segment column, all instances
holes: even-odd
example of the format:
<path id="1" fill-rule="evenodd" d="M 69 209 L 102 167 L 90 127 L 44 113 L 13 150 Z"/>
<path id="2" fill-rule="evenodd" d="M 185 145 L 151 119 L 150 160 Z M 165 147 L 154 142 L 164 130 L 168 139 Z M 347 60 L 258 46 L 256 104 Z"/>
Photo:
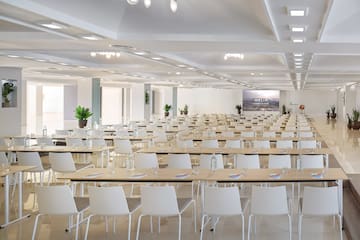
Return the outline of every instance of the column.
<path id="1" fill-rule="evenodd" d="M 151 116 L 152 110 L 152 97 L 151 88 L 151 84 L 144 84 L 144 119 L 148 121 L 149 121 Z"/>
<path id="2" fill-rule="evenodd" d="M 178 98 L 178 89 L 177 87 L 173 87 L 172 90 L 172 104 L 173 116 L 176 117 L 177 115 L 177 110 L 178 100 L 177 102 Z"/>
<path id="3" fill-rule="evenodd" d="M 100 83 L 101 79 L 99 78 L 93 78 L 92 81 L 92 109 L 91 107 L 93 115 L 92 118 L 93 123 L 97 122 L 97 123 L 101 124 L 101 120 L 100 122 L 101 116 L 101 88 Z"/>

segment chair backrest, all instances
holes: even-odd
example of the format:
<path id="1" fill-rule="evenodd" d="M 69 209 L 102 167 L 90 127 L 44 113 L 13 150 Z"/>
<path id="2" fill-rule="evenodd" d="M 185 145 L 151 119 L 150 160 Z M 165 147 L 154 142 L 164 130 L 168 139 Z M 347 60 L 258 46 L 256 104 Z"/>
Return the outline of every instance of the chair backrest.
<path id="1" fill-rule="evenodd" d="M 287 149 L 292 149 L 293 147 L 293 141 L 291 140 L 280 140 L 276 141 L 276 148 Z"/>
<path id="2" fill-rule="evenodd" d="M 242 210 L 239 191 L 238 187 L 205 187 L 204 202 L 204 210 L 203 208 L 204 213 L 213 216 L 222 216 L 237 215 L 242 214 Z"/>
<path id="3" fill-rule="evenodd" d="M 39 145 L 52 146 L 54 145 L 52 139 L 48 137 L 39 137 L 41 138 L 37 138 L 37 144 Z"/>
<path id="4" fill-rule="evenodd" d="M 216 139 L 212 139 L 210 140 L 202 140 L 201 145 L 201 147 L 206 148 L 217 148 L 219 147 L 218 140 Z"/>
<path id="5" fill-rule="evenodd" d="M 239 140 L 226 140 L 225 146 L 223 147 L 230 148 L 241 148 L 241 141 Z"/>
<path id="6" fill-rule="evenodd" d="M 134 162 L 134 166 L 136 169 L 153 168 L 159 168 L 157 156 L 155 153 L 136 153 L 135 155 Z"/>
<path id="7" fill-rule="evenodd" d="M 292 131 L 296 131 L 296 126 L 287 126 L 286 125 L 285 130 Z"/>
<path id="8" fill-rule="evenodd" d="M 25 137 L 13 137 L 12 140 L 12 145 L 15 146 L 24 146 L 25 144 Z"/>
<path id="9" fill-rule="evenodd" d="M 58 135 L 65 135 L 65 136 L 69 135 L 70 131 L 68 130 L 55 130 L 55 134 Z"/>
<path id="10" fill-rule="evenodd" d="M 66 138 L 66 145 L 68 146 L 77 147 L 81 147 L 85 145 L 83 140 L 80 138 L 68 137 L 70 138 Z"/>
<path id="11" fill-rule="evenodd" d="M 0 164 L 3 164 L 8 165 L 9 163 L 9 161 L 7 157 L 5 152 L 0 152 Z"/>
<path id="12" fill-rule="evenodd" d="M 137 136 L 139 137 L 143 137 L 147 136 L 147 132 L 146 129 L 139 129 L 137 132 Z"/>
<path id="13" fill-rule="evenodd" d="M 59 153 L 55 152 L 50 152 L 49 155 L 49 159 L 51 167 L 53 171 L 63 173 L 70 172 L 74 172 L 77 170 L 76 169 L 72 155 L 70 152 Z"/>
<path id="14" fill-rule="evenodd" d="M 97 137 L 103 137 L 105 135 L 104 130 L 100 129 L 91 129 L 93 130 L 88 130 L 87 133 L 88 136 Z"/>
<path id="15" fill-rule="evenodd" d="M 316 168 L 324 168 L 324 160 L 323 155 L 301 155 L 298 160 L 298 162 L 297 164 L 299 169 Z"/>
<path id="16" fill-rule="evenodd" d="M 264 129 L 264 127 L 259 125 L 255 126 L 252 126 L 252 130 L 257 131 L 263 131 Z"/>
<path id="17" fill-rule="evenodd" d="M 309 126 L 300 126 L 299 129 L 301 131 L 311 131 L 311 127 Z"/>
<path id="18" fill-rule="evenodd" d="M 39 209 L 39 213 L 43 214 L 58 215 L 69 215 L 74 214 L 78 212 L 71 190 L 68 185 L 62 185 L 58 186 L 36 186 L 35 191 L 37 196 L 37 200 Z"/>
<path id="19" fill-rule="evenodd" d="M 213 156 L 214 155 L 206 154 L 201 154 L 200 157 L 199 164 L 199 168 L 204 169 L 211 169 L 211 160 Z M 215 154 L 216 160 L 216 169 L 224 169 L 224 167 L 223 158 L 221 154 Z"/>
<path id="20" fill-rule="evenodd" d="M 284 138 L 291 138 L 295 136 L 294 132 L 288 131 L 285 131 L 281 132 L 281 137 Z"/>
<path id="21" fill-rule="evenodd" d="M 237 130 L 245 130 L 246 129 L 245 125 L 236 125 L 235 128 Z"/>
<path id="22" fill-rule="evenodd" d="M 328 187 L 314 187 L 304 186 L 303 200 L 302 213 L 308 215 L 335 215 L 340 213 L 339 207 L 338 194 L 338 186 Z"/>
<path id="23" fill-rule="evenodd" d="M 256 215 L 279 215 L 288 214 L 288 206 L 286 188 L 285 186 L 267 187 L 252 186 L 251 202 L 251 206 L 250 213 Z"/>
<path id="24" fill-rule="evenodd" d="M 17 152 L 16 155 L 18 160 L 18 164 L 24 166 L 35 166 L 35 167 L 27 171 L 42 171 L 44 170 L 40 156 L 38 152 Z"/>
<path id="25" fill-rule="evenodd" d="M 93 139 L 88 139 L 86 142 L 86 144 L 89 148 L 91 146 L 94 147 L 106 147 L 107 145 L 105 139 L 101 138 L 91 138 Z"/>
<path id="26" fill-rule="evenodd" d="M 132 151 L 132 147 L 131 143 L 129 139 L 114 139 L 114 151 L 119 154 L 130 154 L 134 151 Z"/>
<path id="27" fill-rule="evenodd" d="M 205 137 L 215 137 L 216 136 L 216 132 L 215 131 L 207 130 L 208 131 L 204 131 L 202 135 Z"/>
<path id="28" fill-rule="evenodd" d="M 235 168 L 242 168 L 255 169 L 259 169 L 260 167 L 260 162 L 259 155 L 256 154 L 252 155 L 248 155 L 239 154 L 235 155 L 235 164 L 234 162 Z"/>
<path id="29" fill-rule="evenodd" d="M 277 125 L 274 125 L 270 127 L 269 130 L 274 131 L 278 131 L 282 128 L 281 127 Z"/>
<path id="30" fill-rule="evenodd" d="M 254 148 L 269 149 L 270 147 L 270 141 L 266 140 L 255 140 L 257 141 L 253 141 L 253 146 Z"/>
<path id="31" fill-rule="evenodd" d="M 89 130 L 82 128 L 78 128 L 73 130 L 73 135 L 75 136 L 79 136 L 83 137 L 87 136 L 87 131 Z"/>
<path id="32" fill-rule="evenodd" d="M 265 131 L 267 132 L 263 132 L 263 137 L 267 137 L 271 138 L 272 137 L 276 137 L 276 132 L 272 131 Z"/>
<path id="33" fill-rule="evenodd" d="M 141 193 L 142 213 L 146 215 L 159 216 L 170 216 L 179 214 L 179 210 L 177 200 L 177 198 L 174 186 L 141 186 Z"/>
<path id="34" fill-rule="evenodd" d="M 291 168 L 291 159 L 290 155 L 269 155 L 268 168 Z"/>
<path id="35" fill-rule="evenodd" d="M 177 147 L 182 148 L 192 148 L 194 147 L 193 140 L 189 140 L 191 139 L 187 140 L 177 140 Z"/>
<path id="36" fill-rule="evenodd" d="M 313 137 L 313 135 L 314 137 L 313 132 L 309 131 L 302 131 L 300 132 L 299 133 L 299 137 L 303 137 L 304 138 L 309 137 Z"/>
<path id="37" fill-rule="evenodd" d="M 240 135 L 242 137 L 255 137 L 255 132 L 251 131 L 242 131 Z"/>
<path id="38" fill-rule="evenodd" d="M 166 132 L 163 130 L 157 130 L 153 132 L 154 137 L 153 141 L 154 139 L 154 142 L 167 142 L 168 140 Z"/>
<path id="39" fill-rule="evenodd" d="M 227 137 L 233 137 L 234 136 L 234 132 L 232 131 L 224 131 L 220 134 L 222 134 L 222 136 Z"/>
<path id="40" fill-rule="evenodd" d="M 191 159 L 189 154 L 168 154 L 168 168 L 177 168 L 186 169 L 190 169 L 192 168 Z"/>
<path id="41" fill-rule="evenodd" d="M 4 138 L 0 138 L 0 146 L 6 146 L 5 139 Z"/>
<path id="42" fill-rule="evenodd" d="M 317 144 L 316 140 L 302 140 L 298 141 L 297 147 L 300 149 L 313 149 L 317 148 Z"/>
<path id="43" fill-rule="evenodd" d="M 90 212 L 93 214 L 106 216 L 117 215 L 124 215 L 129 214 L 129 209 L 126 197 L 122 186 L 102 187 L 97 187 L 89 186 L 88 191 L 89 189 Z"/>
<path id="44" fill-rule="evenodd" d="M 128 137 L 129 136 L 129 132 L 126 130 L 117 130 L 115 134 L 117 137 Z"/>

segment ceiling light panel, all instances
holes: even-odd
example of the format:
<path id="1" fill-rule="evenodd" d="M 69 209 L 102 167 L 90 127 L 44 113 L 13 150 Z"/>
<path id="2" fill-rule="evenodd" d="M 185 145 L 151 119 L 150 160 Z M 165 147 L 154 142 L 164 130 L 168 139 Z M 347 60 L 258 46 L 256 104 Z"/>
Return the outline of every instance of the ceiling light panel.
<path id="1" fill-rule="evenodd" d="M 308 15 L 308 8 L 288 8 L 288 15 L 292 17 L 303 17 Z"/>
<path id="2" fill-rule="evenodd" d="M 306 27 L 305 26 L 301 26 L 289 25 L 289 29 L 293 32 L 304 32 L 306 31 Z"/>
<path id="3" fill-rule="evenodd" d="M 67 26 L 63 24 L 55 22 L 42 22 L 38 24 L 40 25 L 47 28 L 51 29 L 56 30 L 67 28 Z"/>

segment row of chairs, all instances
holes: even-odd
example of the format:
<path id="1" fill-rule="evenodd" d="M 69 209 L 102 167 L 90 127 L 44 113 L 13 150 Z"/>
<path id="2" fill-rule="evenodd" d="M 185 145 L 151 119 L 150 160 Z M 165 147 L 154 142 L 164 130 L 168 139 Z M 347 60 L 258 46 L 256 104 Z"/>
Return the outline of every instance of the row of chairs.
<path id="1" fill-rule="evenodd" d="M 310 131 L 301 131 L 296 134 L 295 136 L 295 132 L 289 131 L 284 131 L 280 133 L 280 137 L 285 138 L 291 138 L 296 136 L 302 138 L 310 137 L 314 137 L 314 133 Z M 256 137 L 258 134 L 254 131 L 244 131 L 240 133 L 239 137 Z M 265 131 L 262 133 L 262 137 L 268 137 L 275 138 L 277 135 L 275 131 Z M 216 137 L 217 135 L 215 131 L 205 131 L 201 134 L 205 137 Z M 220 136 L 229 137 L 234 137 L 235 135 L 234 131 L 222 131 Z"/>

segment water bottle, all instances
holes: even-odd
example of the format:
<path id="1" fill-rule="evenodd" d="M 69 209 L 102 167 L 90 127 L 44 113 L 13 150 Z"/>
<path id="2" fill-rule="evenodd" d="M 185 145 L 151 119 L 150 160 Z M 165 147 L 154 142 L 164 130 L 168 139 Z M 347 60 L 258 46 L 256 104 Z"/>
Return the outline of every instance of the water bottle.
<path id="1" fill-rule="evenodd" d="M 42 130 L 42 134 L 44 137 L 47 136 L 47 128 L 45 125 Z"/>
<path id="2" fill-rule="evenodd" d="M 25 136 L 24 141 L 24 145 L 25 147 L 29 147 L 30 145 L 30 140 L 29 136 Z"/>
<path id="3" fill-rule="evenodd" d="M 215 171 L 217 168 L 217 159 L 214 153 L 211 157 L 210 162 L 211 160 L 210 165 L 211 171 Z"/>

